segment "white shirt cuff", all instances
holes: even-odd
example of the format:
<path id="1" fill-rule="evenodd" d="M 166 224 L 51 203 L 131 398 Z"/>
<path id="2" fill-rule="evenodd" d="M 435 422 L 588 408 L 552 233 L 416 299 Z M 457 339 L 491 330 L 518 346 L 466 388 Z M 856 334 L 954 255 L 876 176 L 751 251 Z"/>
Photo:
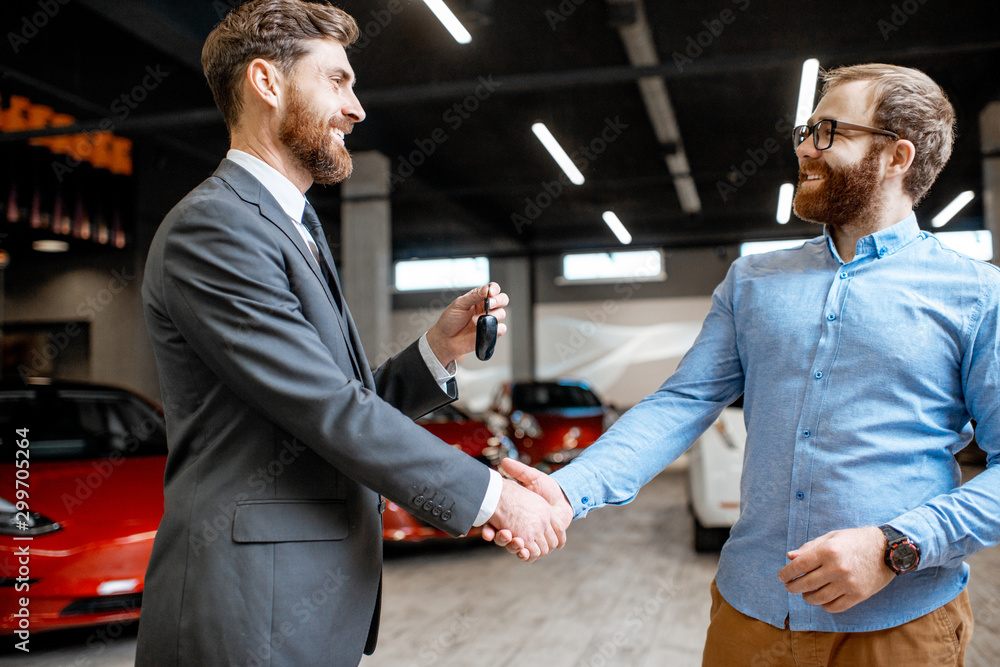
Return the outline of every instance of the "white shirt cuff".
<path id="1" fill-rule="evenodd" d="M 455 361 L 450 362 L 447 368 L 442 365 L 430 347 L 426 339 L 426 333 L 420 337 L 418 344 L 419 350 L 426 365 L 441 388 L 443 392 L 447 393 L 447 383 L 454 378 L 457 370 L 457 365 Z"/>
<path id="2" fill-rule="evenodd" d="M 499 501 L 502 489 L 502 477 L 496 470 L 490 469 L 490 482 L 479 512 L 473 526 L 478 527 L 486 523 L 495 512 Z"/>

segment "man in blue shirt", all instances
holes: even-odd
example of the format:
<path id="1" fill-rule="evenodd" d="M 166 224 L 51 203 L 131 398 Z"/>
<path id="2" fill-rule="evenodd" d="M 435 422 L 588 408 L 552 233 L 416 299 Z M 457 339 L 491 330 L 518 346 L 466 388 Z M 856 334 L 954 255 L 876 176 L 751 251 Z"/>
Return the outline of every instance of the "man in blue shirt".
<path id="1" fill-rule="evenodd" d="M 918 226 L 913 210 L 950 157 L 955 113 L 940 87 L 920 71 L 878 64 L 842 68 L 826 73 L 822 99 L 807 124 L 796 129 L 793 136 L 800 167 L 794 210 L 800 218 L 824 224 L 824 234 L 798 248 L 737 259 L 716 291 L 701 333 L 673 376 L 626 414 L 586 453 L 548 478 L 510 463 L 507 467 L 529 485 L 546 493 L 565 523 L 603 505 L 631 502 L 639 488 L 687 449 L 731 401 L 743 393 L 747 440 L 741 488 L 741 514 L 720 556 L 704 659 L 705 665 L 808 664 L 962 664 L 973 624 L 967 595 L 968 555 L 1000 541 L 1000 446 L 1000 341 L 998 335 L 1000 271 L 949 250 Z M 979 445 L 989 454 L 990 468 L 963 486 L 954 455 L 972 439 L 970 419 L 976 420 Z M 502 532 L 497 542 L 516 552 L 518 543 Z"/>

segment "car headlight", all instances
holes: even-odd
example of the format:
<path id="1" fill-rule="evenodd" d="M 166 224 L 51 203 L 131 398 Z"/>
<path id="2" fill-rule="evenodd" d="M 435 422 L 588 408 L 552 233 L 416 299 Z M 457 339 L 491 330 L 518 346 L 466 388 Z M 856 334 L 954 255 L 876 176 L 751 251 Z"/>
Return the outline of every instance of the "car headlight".
<path id="1" fill-rule="evenodd" d="M 56 522 L 36 512 L 20 511 L 11 503 L 0 498 L 0 534 L 4 535 L 25 536 L 37 536 L 58 531 L 63 527 Z"/>
<path id="2" fill-rule="evenodd" d="M 515 431 L 514 432 L 515 436 L 519 438 L 524 437 L 536 438 L 541 437 L 542 432 L 537 422 L 533 416 L 527 413 L 520 411 L 515 411 L 510 418 Z"/>

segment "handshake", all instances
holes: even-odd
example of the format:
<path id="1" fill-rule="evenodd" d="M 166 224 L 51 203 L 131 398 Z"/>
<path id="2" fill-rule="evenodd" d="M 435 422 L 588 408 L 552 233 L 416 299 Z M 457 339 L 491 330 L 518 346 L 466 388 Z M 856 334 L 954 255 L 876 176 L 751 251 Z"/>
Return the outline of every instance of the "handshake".
<path id="1" fill-rule="evenodd" d="M 573 510 L 561 487 L 547 475 L 514 459 L 505 459 L 501 464 L 501 471 L 511 479 L 504 479 L 502 492 L 496 510 L 482 530 L 483 538 L 505 548 L 526 562 L 531 562 L 555 549 L 563 547 L 566 541 L 566 530 L 573 517 Z"/>

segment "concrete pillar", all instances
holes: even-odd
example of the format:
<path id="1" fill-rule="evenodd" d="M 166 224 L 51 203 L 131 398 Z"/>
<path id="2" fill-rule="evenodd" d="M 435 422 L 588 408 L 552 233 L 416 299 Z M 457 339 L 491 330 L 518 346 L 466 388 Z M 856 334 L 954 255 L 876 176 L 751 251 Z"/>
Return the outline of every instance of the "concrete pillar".
<path id="1" fill-rule="evenodd" d="M 983 155 L 983 198 L 984 228 L 992 232 L 993 244 L 993 263 L 1000 265 L 1000 101 L 993 101 L 986 105 L 980 115 L 981 151 Z"/>
<path id="2" fill-rule="evenodd" d="M 365 348 L 373 352 L 387 348 L 391 338 L 391 299 L 392 279 L 391 214 L 389 194 L 390 160 L 378 152 L 372 151 L 353 154 L 354 167 L 352 176 L 341 184 L 342 203 L 341 208 L 342 241 L 343 245 L 339 270 L 345 296 Z"/>
<path id="3" fill-rule="evenodd" d="M 491 280 L 498 283 L 510 299 L 505 322 L 509 328 L 505 335 L 512 351 L 511 366 L 512 378 L 516 380 L 534 379 L 536 363 L 536 338 L 534 310 L 532 259 L 523 257 L 490 259 L 490 268 Z"/>

